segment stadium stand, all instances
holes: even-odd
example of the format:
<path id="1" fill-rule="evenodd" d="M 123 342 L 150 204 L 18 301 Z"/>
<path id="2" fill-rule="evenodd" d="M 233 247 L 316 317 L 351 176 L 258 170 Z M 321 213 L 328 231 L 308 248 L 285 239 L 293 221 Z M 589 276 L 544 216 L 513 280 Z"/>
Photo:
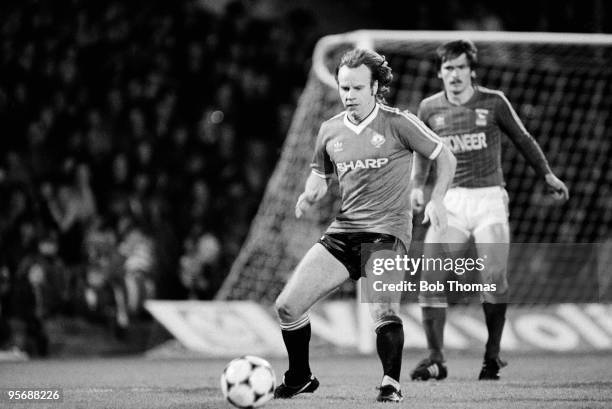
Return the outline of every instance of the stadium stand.
<path id="1" fill-rule="evenodd" d="M 0 121 L 4 135 L 0 140 L 0 203 L 1 345 L 13 342 L 9 320 L 22 321 L 33 336 L 28 353 L 45 355 L 44 320 L 57 314 L 81 316 L 114 328 L 120 336 L 130 321 L 141 317 L 144 298 L 211 298 L 221 283 L 246 234 L 282 142 L 303 81 L 316 36 L 307 13 L 295 12 L 274 20 L 256 17 L 241 2 L 231 2 L 217 15 L 193 2 L 118 2 L 91 3 L 78 0 L 51 4 L 32 1 L 3 3 L 0 46 Z"/>

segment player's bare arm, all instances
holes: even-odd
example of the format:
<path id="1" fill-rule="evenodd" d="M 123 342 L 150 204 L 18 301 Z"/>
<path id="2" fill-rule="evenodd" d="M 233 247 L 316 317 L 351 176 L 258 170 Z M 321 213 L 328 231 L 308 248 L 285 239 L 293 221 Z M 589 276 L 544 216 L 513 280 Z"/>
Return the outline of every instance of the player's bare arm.
<path id="1" fill-rule="evenodd" d="M 446 229 L 447 221 L 446 209 L 443 202 L 444 196 L 449 188 L 454 176 L 456 167 L 456 159 L 447 147 L 443 146 L 439 155 L 435 158 L 436 168 L 436 177 L 430 200 L 425 207 L 423 223 L 430 222 L 434 229 L 442 230 Z"/>
<path id="2" fill-rule="evenodd" d="M 424 208 L 425 202 L 423 189 L 428 176 L 432 161 L 415 151 L 414 156 L 413 167 L 411 181 L 412 186 L 410 196 L 411 205 L 414 210 L 420 213 Z"/>
<path id="3" fill-rule="evenodd" d="M 295 207 L 295 214 L 297 218 L 301 218 L 310 208 L 313 204 L 325 196 L 327 192 L 328 186 L 326 179 L 313 173 L 311 173 L 307 179 L 304 192 L 299 196 Z"/>

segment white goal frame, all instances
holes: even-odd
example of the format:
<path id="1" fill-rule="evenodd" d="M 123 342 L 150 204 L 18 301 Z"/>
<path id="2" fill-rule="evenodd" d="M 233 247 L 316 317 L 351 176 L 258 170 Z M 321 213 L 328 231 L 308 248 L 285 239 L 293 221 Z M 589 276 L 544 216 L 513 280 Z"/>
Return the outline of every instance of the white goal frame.
<path id="1" fill-rule="evenodd" d="M 313 71 L 322 82 L 335 89 L 336 85 L 334 74 L 328 70 L 325 61 L 328 51 L 339 44 L 352 43 L 356 46 L 366 48 L 376 49 L 376 43 L 382 41 L 424 42 L 422 41 L 441 42 L 463 38 L 478 42 L 539 44 L 612 45 L 612 35 L 608 34 L 580 33 L 519 32 L 501 31 L 407 31 L 385 30 L 358 30 L 351 32 L 325 36 L 318 41 L 313 52 Z"/>

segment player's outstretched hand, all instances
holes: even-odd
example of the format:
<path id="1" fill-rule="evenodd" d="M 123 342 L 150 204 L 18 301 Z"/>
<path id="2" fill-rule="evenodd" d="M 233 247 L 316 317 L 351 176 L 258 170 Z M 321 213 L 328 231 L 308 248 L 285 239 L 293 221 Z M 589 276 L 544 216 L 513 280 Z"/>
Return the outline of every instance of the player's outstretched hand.
<path id="1" fill-rule="evenodd" d="M 569 196 L 569 192 L 567 186 L 559 179 L 552 173 L 548 173 L 545 177 L 545 180 L 548 187 L 552 196 L 555 200 L 562 201 L 568 200 Z"/>
<path id="2" fill-rule="evenodd" d="M 429 221 L 434 229 L 442 231 L 446 230 L 448 222 L 446 209 L 444 205 L 441 201 L 437 200 L 430 200 L 425 207 L 423 223 L 424 225 Z"/>
<path id="3" fill-rule="evenodd" d="M 424 194 L 422 189 L 416 187 L 411 189 L 410 198 L 411 205 L 413 210 L 419 213 L 424 210 Z"/>
<path id="4" fill-rule="evenodd" d="M 303 192 L 298 198 L 295 208 L 295 214 L 297 218 L 301 218 L 310 208 L 314 202 L 309 198 L 306 192 Z"/>

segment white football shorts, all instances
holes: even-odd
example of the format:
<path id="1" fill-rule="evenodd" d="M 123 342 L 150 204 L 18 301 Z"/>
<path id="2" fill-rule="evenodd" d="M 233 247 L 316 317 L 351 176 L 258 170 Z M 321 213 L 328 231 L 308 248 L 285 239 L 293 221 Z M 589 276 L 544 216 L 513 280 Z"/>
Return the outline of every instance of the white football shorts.
<path id="1" fill-rule="evenodd" d="M 448 225 L 459 230 L 469 236 L 481 229 L 494 224 L 508 224 L 509 213 L 508 206 L 509 201 L 507 192 L 502 186 L 490 186 L 492 187 L 474 188 L 468 188 L 458 187 L 449 189 L 446 194 L 444 199 L 444 203 L 447 209 L 448 219 Z"/>

